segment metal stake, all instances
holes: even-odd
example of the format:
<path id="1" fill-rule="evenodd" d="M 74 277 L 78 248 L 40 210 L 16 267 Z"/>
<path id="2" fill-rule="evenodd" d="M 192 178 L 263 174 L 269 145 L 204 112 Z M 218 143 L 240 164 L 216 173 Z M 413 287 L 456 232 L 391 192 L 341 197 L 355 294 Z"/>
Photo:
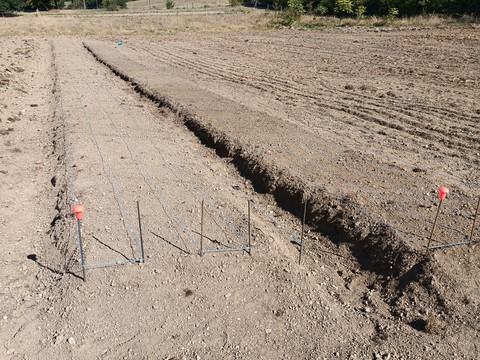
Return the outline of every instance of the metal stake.
<path id="1" fill-rule="evenodd" d="M 248 200 L 248 254 L 251 255 L 251 205 L 250 207 L 251 200 Z"/>
<path id="2" fill-rule="evenodd" d="M 300 244 L 299 260 L 299 264 L 301 264 L 302 254 L 303 250 L 304 236 L 304 232 L 306 219 L 306 215 L 307 205 L 308 201 L 305 201 L 303 214 L 302 223 L 301 237 Z"/>
<path id="3" fill-rule="evenodd" d="M 470 241 L 473 241 L 473 238 L 475 226 L 477 217 L 479 212 L 480 204 L 480 197 L 479 195 L 476 211 L 474 217 L 474 218 L 471 231 L 470 237 Z"/>
<path id="4" fill-rule="evenodd" d="M 85 283 L 86 281 L 86 272 L 84 264 L 84 257 L 82 240 L 81 235 L 81 220 L 79 219 L 77 219 L 77 239 L 79 244 L 80 258 L 82 269 L 83 275 L 83 279 Z"/>
<path id="5" fill-rule="evenodd" d="M 200 256 L 203 256 L 203 239 L 204 221 L 204 202 L 202 199 L 201 206 L 201 227 L 200 236 L 201 234 L 200 243 Z"/>
<path id="6" fill-rule="evenodd" d="M 430 235 L 426 250 L 425 255 L 425 257 L 428 253 L 430 246 L 434 231 L 436 226 L 437 220 L 439 213 L 442 202 L 441 198 L 437 209 L 436 215 L 434 221 L 434 222 Z"/>
<path id="7" fill-rule="evenodd" d="M 137 199 L 137 209 L 139 228 L 139 232 L 140 236 L 141 258 L 142 258 L 141 262 L 144 263 L 145 263 L 144 249 L 143 238 L 142 229 L 141 218 L 139 202 Z"/>

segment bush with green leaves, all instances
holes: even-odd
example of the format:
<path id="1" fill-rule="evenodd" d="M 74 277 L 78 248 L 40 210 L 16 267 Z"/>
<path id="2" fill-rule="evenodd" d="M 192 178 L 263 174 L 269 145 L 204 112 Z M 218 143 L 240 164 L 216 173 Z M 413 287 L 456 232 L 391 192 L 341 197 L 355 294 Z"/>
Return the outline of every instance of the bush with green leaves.
<path id="1" fill-rule="evenodd" d="M 303 4 L 301 0 L 288 0 L 287 10 L 291 13 L 292 17 L 296 20 L 300 19 L 301 17 L 305 12 Z"/>
<path id="2" fill-rule="evenodd" d="M 175 5 L 175 4 L 173 0 L 166 0 L 166 8 L 169 9 L 173 9 Z"/>
<path id="3" fill-rule="evenodd" d="M 328 12 L 328 8 L 321 4 L 318 5 L 318 6 L 314 8 L 313 13 L 313 15 L 318 16 L 323 16 L 327 14 Z"/>
<path id="4" fill-rule="evenodd" d="M 387 19 L 391 21 L 395 20 L 398 16 L 399 15 L 399 11 L 398 8 L 392 7 L 389 10 L 388 14 L 386 16 Z"/>
<path id="5" fill-rule="evenodd" d="M 354 12 L 357 19 L 361 19 L 365 18 L 365 15 L 367 10 L 366 6 L 360 5 L 358 5 Z"/>
<path id="6" fill-rule="evenodd" d="M 300 20 L 301 17 L 305 12 L 303 5 L 302 0 L 288 0 L 287 7 L 288 8 L 283 11 L 282 17 L 284 21 L 284 25 L 290 25 L 294 23 L 296 21 Z"/>
<path id="7" fill-rule="evenodd" d="M 335 0 L 334 11 L 335 14 L 339 15 L 343 15 L 343 16 L 352 14 L 353 12 L 353 4 L 352 0 Z"/>
<path id="8" fill-rule="evenodd" d="M 394 19 L 400 16 L 412 16 L 422 14 L 429 14 L 433 13 L 440 14 L 465 14 L 480 15 L 480 0 L 313 0 L 312 5 L 312 15 L 335 15 L 341 17 L 346 17 L 353 16 L 360 18 L 373 15 L 386 17 L 386 19 Z M 312 0 L 303 0 L 305 5 Z M 260 1 L 279 1 L 277 0 L 257 0 Z M 398 14 L 394 13 L 396 8 Z"/>

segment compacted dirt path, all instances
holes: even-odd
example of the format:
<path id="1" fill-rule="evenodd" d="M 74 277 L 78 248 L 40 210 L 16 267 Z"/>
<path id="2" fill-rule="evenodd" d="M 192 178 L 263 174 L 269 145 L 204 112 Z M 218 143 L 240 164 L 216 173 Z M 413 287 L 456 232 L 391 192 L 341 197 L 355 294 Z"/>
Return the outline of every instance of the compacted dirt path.
<path id="1" fill-rule="evenodd" d="M 190 42 L 165 39 L 157 43 L 135 40 L 119 48 L 113 40 L 85 41 L 87 46 L 125 76 L 138 81 L 162 107 L 141 96 L 92 56 L 79 38 L 38 39 L 22 44 L 20 39 L 2 39 L 2 65 L 23 67 L 4 89 L 2 117 L 0 178 L 2 189 L 1 241 L 8 254 L 0 264 L 2 272 L 1 348 L 0 359 L 368 359 L 475 358 L 478 351 L 478 303 L 476 279 L 466 277 L 477 257 L 473 248 L 462 258 L 453 260 L 446 253 L 434 258 L 442 266 L 453 265 L 422 278 L 425 293 L 408 291 L 409 276 L 399 280 L 398 288 L 389 287 L 389 277 L 365 266 L 365 253 L 334 236 L 329 238 L 307 228 L 302 264 L 298 264 L 299 220 L 277 206 L 277 202 L 288 202 L 277 193 L 270 195 L 253 191 L 258 184 L 240 176 L 229 158 L 222 159 L 184 127 L 185 114 L 196 115 L 210 131 L 222 141 L 233 141 L 277 171 L 285 172 L 293 187 L 300 172 L 313 187 L 318 175 L 327 191 L 349 199 L 373 214 L 378 202 L 401 210 L 408 199 L 389 205 L 390 175 L 409 188 L 418 181 L 429 192 L 424 201 L 431 205 L 434 196 L 432 182 L 441 174 L 426 167 L 424 147 L 413 151 L 419 158 L 397 157 L 401 164 L 388 165 L 397 148 L 387 147 L 384 158 L 372 144 L 378 144 L 379 138 L 388 137 L 389 141 L 415 143 L 414 134 L 398 136 L 396 126 L 358 130 L 359 137 L 347 136 L 358 124 L 352 119 L 337 124 L 326 114 L 320 123 L 308 104 L 321 100 L 328 104 L 328 87 L 340 87 L 345 101 L 357 91 L 379 93 L 367 97 L 378 107 L 377 95 L 383 92 L 390 107 L 396 103 L 379 82 L 376 89 L 364 88 L 338 69 L 320 81 L 322 92 L 305 79 L 269 74 L 266 80 L 257 62 L 249 68 L 237 64 L 248 58 L 272 55 L 276 48 L 294 58 L 299 52 L 295 33 L 277 33 L 268 53 L 250 45 L 260 42 L 261 35 L 221 36 Z M 473 197 L 478 172 L 466 169 L 477 164 L 477 142 L 460 140 L 440 149 L 446 155 L 449 149 L 469 149 L 457 152 L 459 171 L 450 179 L 463 188 L 454 202 Z M 78 202 L 86 206 L 82 230 L 88 281 L 82 280 L 72 206 Z M 201 207 L 204 203 L 204 249 L 244 248 L 248 240 L 248 200 L 251 200 L 251 256 L 245 251 L 209 252 L 200 257 Z M 477 86 L 475 75 L 466 64 L 463 96 L 469 104 L 461 118 L 477 116 L 468 86 Z M 349 188 L 335 185 L 336 178 L 372 183 L 350 195 Z M 140 236 L 137 214 L 137 200 L 140 205 L 146 263 L 140 263 Z M 398 212 L 406 224 L 405 233 L 414 230 L 416 212 Z M 448 229 L 466 229 L 466 219 L 455 226 L 452 208 L 447 208 Z M 361 40 L 371 47 L 373 37 L 363 34 L 364 38 L 346 35 L 356 49 Z M 307 33 L 312 39 L 300 48 L 318 50 L 319 34 Z M 29 105 L 18 122 L 7 119 L 18 112 L 13 104 Z M 479 129 L 465 120 L 463 140 Z M 304 98 L 305 122 L 293 111 Z M 374 213 L 388 221 L 396 217 L 384 210 Z M 465 58 L 472 56 L 467 37 L 477 35 L 465 34 Z M 364 192 L 373 198 L 364 204 L 356 194 Z M 9 86 L 13 79 L 30 87 Z M 382 175 L 366 177 L 373 167 Z M 410 233 L 412 248 L 421 247 Z M 217 147 L 217 152 L 224 156 L 228 149 Z M 324 47 L 333 45 L 320 36 Z M 418 276 L 415 265 L 408 273 Z M 225 52 L 225 44 L 236 50 Z M 328 174 L 317 169 L 326 166 Z M 296 156 L 303 161 L 290 162 Z M 14 54 L 19 49 L 28 53 Z"/>

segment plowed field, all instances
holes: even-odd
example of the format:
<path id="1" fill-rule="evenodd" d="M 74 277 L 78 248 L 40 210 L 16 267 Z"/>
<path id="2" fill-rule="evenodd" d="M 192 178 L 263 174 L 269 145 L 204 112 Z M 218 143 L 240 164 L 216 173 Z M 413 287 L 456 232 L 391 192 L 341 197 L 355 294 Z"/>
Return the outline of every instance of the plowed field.
<path id="1" fill-rule="evenodd" d="M 267 359 L 476 358 L 479 344 L 479 258 L 477 242 L 425 252 L 438 204 L 437 187 L 446 185 L 451 191 L 441 208 L 431 245 L 469 241 L 480 190 L 480 103 L 480 34 L 478 30 L 411 30 L 382 31 L 350 29 L 317 32 L 287 30 L 236 34 L 157 37 L 97 38 L 1 39 L 0 71 L 0 128 L 2 205 L 8 209 L 0 218 L 8 256 L 1 266 L 6 271 L 0 340 L 5 345 L 4 358 L 99 359 Z M 79 202 L 88 207 L 82 225 L 88 281 L 81 281 L 72 204 Z M 301 265 L 298 260 L 301 215 L 306 201 L 307 226 Z M 140 205 L 147 262 L 136 263 L 140 255 L 137 200 Z M 248 242 L 247 200 L 251 200 L 252 251 L 216 252 L 223 249 L 242 250 Z M 29 201 L 43 211 L 21 218 L 25 206 Z M 33 187 L 29 168 L 35 169 L 38 195 Z M 213 253 L 198 254 L 201 237 L 205 248 Z M 37 152 L 31 139 L 37 139 L 43 150 Z"/>
<path id="2" fill-rule="evenodd" d="M 106 62 L 146 87 L 178 104 L 183 109 L 205 120 L 247 149 L 256 152 L 283 171 L 302 179 L 310 186 L 319 186 L 331 193 L 347 198 L 368 212 L 377 215 L 400 231 L 413 243 L 418 243 L 422 235 L 427 235 L 437 197 L 436 190 L 438 185 L 451 186 L 452 194 L 444 224 L 461 232 L 445 234 L 449 240 L 460 239 L 470 229 L 472 212 L 478 191 L 480 154 L 479 129 L 480 109 L 478 98 L 480 65 L 477 33 L 427 33 L 415 31 L 398 33 L 353 32 L 313 33 L 276 33 L 206 38 L 148 41 L 130 38 L 119 48 L 114 41 L 86 42 Z"/>

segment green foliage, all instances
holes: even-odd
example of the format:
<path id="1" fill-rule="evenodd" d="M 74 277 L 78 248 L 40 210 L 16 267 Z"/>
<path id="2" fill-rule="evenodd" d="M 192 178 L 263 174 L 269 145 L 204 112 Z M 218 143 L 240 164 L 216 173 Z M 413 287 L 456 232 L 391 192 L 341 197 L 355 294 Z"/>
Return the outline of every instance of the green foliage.
<path id="1" fill-rule="evenodd" d="M 77 0 L 72 0 L 71 4 L 66 6 L 69 9 L 76 9 L 83 8 L 83 1 Z"/>
<path id="2" fill-rule="evenodd" d="M 126 8 L 126 0 L 99 0 L 99 7 L 102 7 L 108 10 L 109 11 L 118 11 L 121 7 L 122 9 Z"/>
<path id="3" fill-rule="evenodd" d="M 349 15 L 353 13 L 353 5 L 352 0 L 335 0 L 335 4 L 333 10 L 335 14 L 340 15 Z"/>
<path id="4" fill-rule="evenodd" d="M 292 15 L 296 20 L 300 19 L 300 18 L 305 12 L 302 1 L 300 0 L 288 0 L 288 5 L 287 9 Z"/>
<path id="5" fill-rule="evenodd" d="M 296 21 L 300 20 L 302 16 L 305 12 L 305 10 L 303 7 L 302 0 L 288 0 L 287 7 L 282 13 L 280 17 L 280 25 L 289 26 L 291 25 Z"/>
<path id="6" fill-rule="evenodd" d="M 0 0 L 0 14 L 12 13 L 13 12 L 22 10 L 25 6 L 26 5 L 24 0 Z"/>
<path id="7" fill-rule="evenodd" d="M 285 8 L 287 4 L 286 1 L 282 0 L 273 0 L 272 5 L 273 9 L 276 11 L 280 11 L 284 8 Z"/>
<path id="8" fill-rule="evenodd" d="M 303 0 L 305 5 L 310 1 L 312 4 L 312 13 L 315 15 L 334 15 L 342 17 L 349 17 L 353 15 L 358 18 L 372 15 L 385 17 L 388 19 L 393 19 L 402 16 L 412 16 L 422 14 L 434 13 L 439 14 L 465 14 L 480 15 L 480 0 L 313 0 Z M 398 15 L 391 11 L 391 9 L 398 9 Z M 262 0 L 265 1 L 280 1 L 278 0 Z"/>
<path id="9" fill-rule="evenodd" d="M 355 16 L 357 19 L 361 19 L 365 18 L 365 14 L 367 10 L 366 6 L 360 5 L 355 9 Z"/>
<path id="10" fill-rule="evenodd" d="M 119 6 L 116 4 L 115 0 L 104 0 L 103 2 L 103 6 L 109 11 L 117 11 L 119 10 Z"/>
<path id="11" fill-rule="evenodd" d="M 398 8 L 392 7 L 389 10 L 388 14 L 386 16 L 387 19 L 391 21 L 395 20 L 398 16 L 399 15 L 399 11 Z"/>
<path id="12" fill-rule="evenodd" d="M 281 12 L 280 16 L 276 20 L 274 24 L 284 26 L 290 26 L 297 21 L 301 19 L 301 16 L 306 12 L 303 5 L 302 0 L 288 0 L 287 8 Z"/>
<path id="13" fill-rule="evenodd" d="M 173 0 L 166 0 L 166 8 L 169 9 L 173 9 L 175 5 L 175 4 Z"/>
<path id="14" fill-rule="evenodd" d="M 319 16 L 323 16 L 327 14 L 328 12 L 328 8 L 325 6 L 321 4 L 319 4 L 313 11 L 313 15 Z"/>
<path id="15" fill-rule="evenodd" d="M 48 10 L 49 9 L 56 7 L 56 3 L 50 0 L 28 0 L 25 5 L 32 9 Z M 0 0 L 0 2 L 3 2 L 5 0 Z"/>

